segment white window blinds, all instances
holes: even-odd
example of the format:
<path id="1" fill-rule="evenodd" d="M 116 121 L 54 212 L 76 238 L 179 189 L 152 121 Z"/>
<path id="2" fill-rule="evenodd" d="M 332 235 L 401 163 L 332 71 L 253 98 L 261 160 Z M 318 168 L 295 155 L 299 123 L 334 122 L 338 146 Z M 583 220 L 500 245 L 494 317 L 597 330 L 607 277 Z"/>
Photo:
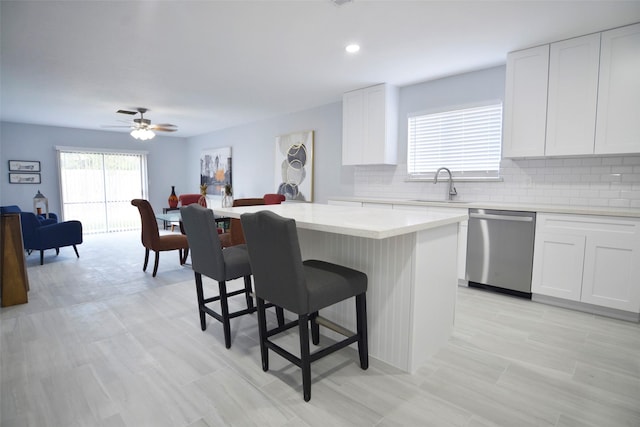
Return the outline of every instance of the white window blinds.
<path id="1" fill-rule="evenodd" d="M 488 104 L 422 115 L 411 116 L 408 120 L 408 173 L 410 178 L 432 178 L 436 170 L 441 167 L 448 167 L 456 177 L 498 177 L 501 155 L 502 102 Z"/>

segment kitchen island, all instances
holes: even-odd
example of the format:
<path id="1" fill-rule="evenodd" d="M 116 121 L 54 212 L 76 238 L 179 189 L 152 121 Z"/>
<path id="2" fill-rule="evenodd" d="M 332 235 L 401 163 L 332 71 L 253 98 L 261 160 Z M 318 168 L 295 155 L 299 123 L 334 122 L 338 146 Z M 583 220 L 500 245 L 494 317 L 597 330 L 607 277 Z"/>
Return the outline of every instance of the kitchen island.
<path id="1" fill-rule="evenodd" d="M 296 220 L 303 259 L 318 259 L 340 264 L 363 271 L 368 275 L 369 285 L 367 293 L 369 340 L 369 352 L 371 356 L 407 372 L 413 372 L 447 342 L 453 327 L 457 287 L 457 243 L 458 223 L 468 219 L 467 213 L 426 213 L 406 211 L 390 211 L 372 208 L 303 203 L 284 203 L 280 205 L 267 205 L 214 209 L 215 214 L 238 219 L 242 213 L 269 210 L 282 216 Z M 355 316 L 353 302 L 345 301 L 322 311 L 321 315 L 349 328 L 355 329 Z"/>

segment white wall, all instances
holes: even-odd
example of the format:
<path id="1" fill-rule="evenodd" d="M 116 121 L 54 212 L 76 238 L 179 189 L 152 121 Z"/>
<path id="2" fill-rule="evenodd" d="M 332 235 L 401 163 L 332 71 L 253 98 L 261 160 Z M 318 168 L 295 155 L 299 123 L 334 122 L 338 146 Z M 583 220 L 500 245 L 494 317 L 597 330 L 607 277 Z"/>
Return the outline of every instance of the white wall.
<path id="1" fill-rule="evenodd" d="M 176 192 L 199 192 L 187 187 L 187 148 L 187 141 L 183 138 L 157 136 L 151 141 L 144 143 L 135 140 L 127 133 L 76 129 L 2 122 L 0 126 L 0 173 L 2 177 L 0 185 L 0 205 L 18 204 L 23 210 L 31 210 L 33 206 L 33 197 L 39 189 L 48 199 L 50 211 L 61 214 L 59 181 L 55 146 L 65 146 L 148 151 L 149 200 L 157 210 L 168 205 L 167 201 L 172 185 L 176 185 Z M 8 160 L 36 160 L 41 162 L 41 184 L 8 184 Z"/>
<path id="2" fill-rule="evenodd" d="M 275 137 L 279 135 L 300 131 L 314 130 L 314 202 L 326 203 L 330 196 L 351 196 L 353 192 L 353 167 L 341 167 L 342 118 L 342 103 L 334 103 L 323 106 L 245 125 L 222 130 L 195 137 L 189 138 L 188 168 L 193 171 L 189 177 L 189 185 L 195 188 L 199 185 L 199 160 L 202 149 L 225 147 L 230 146 L 232 150 L 232 181 L 234 192 L 234 198 L 261 197 L 266 193 L 274 193 L 277 189 L 275 182 Z M 219 199 L 211 199 L 213 204 L 219 203 Z"/>

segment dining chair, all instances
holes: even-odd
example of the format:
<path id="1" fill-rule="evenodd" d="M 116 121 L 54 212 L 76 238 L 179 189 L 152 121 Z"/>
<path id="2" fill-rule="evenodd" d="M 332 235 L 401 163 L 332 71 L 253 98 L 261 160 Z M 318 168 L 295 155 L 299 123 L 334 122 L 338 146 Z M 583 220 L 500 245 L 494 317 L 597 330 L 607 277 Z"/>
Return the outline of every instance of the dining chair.
<path id="1" fill-rule="evenodd" d="M 360 365 L 363 370 L 368 369 L 368 356 L 366 302 L 367 278 L 365 273 L 333 263 L 317 260 L 302 260 L 295 220 L 282 217 L 267 210 L 241 215 L 255 286 L 262 367 L 265 372 L 269 369 L 268 350 L 272 350 L 292 363 L 301 368 L 304 400 L 309 401 L 311 397 L 311 363 L 357 341 Z M 318 311 L 351 297 L 355 297 L 357 333 L 354 333 L 319 316 Z M 265 314 L 266 300 L 297 315 L 298 319 L 268 330 Z M 300 357 L 293 354 L 274 342 L 270 338 L 298 325 L 300 346 Z M 319 345 L 319 325 L 324 326 L 345 336 L 343 340 L 319 349 L 311 353 L 309 343 L 309 322 L 311 326 L 311 339 L 314 344 Z"/>
<path id="2" fill-rule="evenodd" d="M 229 219 L 229 230 L 221 235 L 221 242 L 223 247 L 229 247 L 244 244 L 246 244 L 240 219 L 234 218 Z M 263 205 L 265 204 L 264 198 L 242 198 L 233 200 L 233 207 Z"/>
<path id="3" fill-rule="evenodd" d="M 152 277 L 156 277 L 159 261 L 159 252 L 166 251 L 178 250 L 179 253 L 180 265 L 184 265 L 189 253 L 189 248 L 186 236 L 179 234 L 172 234 L 160 235 L 156 218 L 152 206 L 147 200 L 141 199 L 132 199 L 131 204 L 137 207 L 140 213 L 142 226 L 141 237 L 142 243 L 145 249 L 145 256 L 143 270 L 145 272 L 148 264 L 150 250 L 155 251 L 155 259 Z"/>
<path id="4" fill-rule="evenodd" d="M 222 248 L 216 226 L 213 211 L 196 204 L 193 204 L 180 208 L 183 226 L 191 251 L 192 268 L 194 272 L 201 328 L 206 331 L 206 313 L 222 323 L 226 348 L 231 348 L 231 340 L 230 319 L 255 312 L 256 308 L 253 301 L 251 270 L 246 245 L 238 245 L 226 248 Z M 204 297 L 202 274 L 218 282 L 218 295 L 208 298 Z M 246 308 L 233 312 L 229 311 L 228 298 L 242 294 L 246 300 Z M 228 292 L 226 282 L 240 277 L 244 278 L 244 288 Z M 282 308 L 276 308 L 277 319 L 279 324 L 284 324 L 284 317 Z M 220 313 L 206 305 L 220 301 Z"/>

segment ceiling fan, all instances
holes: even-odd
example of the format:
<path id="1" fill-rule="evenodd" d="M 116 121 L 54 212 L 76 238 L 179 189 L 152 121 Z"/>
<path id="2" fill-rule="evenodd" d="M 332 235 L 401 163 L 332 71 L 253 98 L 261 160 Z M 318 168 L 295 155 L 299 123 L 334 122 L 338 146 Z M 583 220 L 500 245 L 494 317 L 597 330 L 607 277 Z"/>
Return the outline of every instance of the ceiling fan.
<path id="1" fill-rule="evenodd" d="M 135 115 L 139 114 L 140 118 L 134 118 L 131 124 L 127 125 L 104 126 L 107 127 L 128 127 L 132 129 L 130 135 L 137 139 L 144 140 L 152 139 L 155 135 L 154 131 L 169 132 L 173 132 L 177 131 L 177 126 L 169 123 L 157 124 L 152 124 L 150 119 L 144 118 L 144 114 L 150 111 L 146 108 L 140 107 L 134 111 L 119 109 L 117 113 L 129 115 Z"/>

